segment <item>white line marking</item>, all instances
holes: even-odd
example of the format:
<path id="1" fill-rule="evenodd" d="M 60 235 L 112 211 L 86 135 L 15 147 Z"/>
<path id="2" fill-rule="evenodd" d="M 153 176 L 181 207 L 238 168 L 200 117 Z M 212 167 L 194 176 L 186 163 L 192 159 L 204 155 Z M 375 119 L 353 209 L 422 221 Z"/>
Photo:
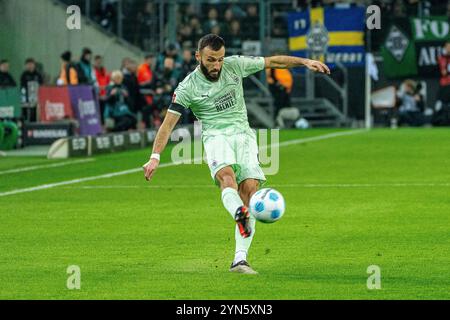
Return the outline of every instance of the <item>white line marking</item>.
<path id="1" fill-rule="evenodd" d="M 90 159 L 85 159 L 69 161 L 56 163 L 52 164 L 38 165 L 28 167 L 24 167 L 10 170 L 0 171 L 0 175 L 15 173 L 22 172 L 37 170 L 42 169 L 60 167 L 75 164 L 90 162 L 95 161 L 95 159 L 93 158 L 88 158 Z"/>
<path id="2" fill-rule="evenodd" d="M 277 144 L 273 144 L 264 146 L 261 146 L 258 148 L 265 149 L 269 147 L 281 147 L 293 145 L 298 144 L 303 144 L 309 142 L 318 141 L 332 138 L 342 136 L 352 135 L 361 133 L 369 131 L 365 129 L 361 130 L 357 130 L 338 132 L 323 135 L 306 138 L 291 140 L 283 142 Z"/>
<path id="3" fill-rule="evenodd" d="M 117 176 L 124 175 L 144 170 L 141 168 L 134 168 L 136 169 L 131 169 L 123 171 L 95 176 L 76 179 L 65 181 L 54 183 L 41 185 L 39 186 L 26 188 L 22 189 L 18 189 L 10 191 L 0 193 L 0 197 L 17 194 L 22 193 L 31 192 L 40 190 L 53 188 L 55 187 L 73 184 L 84 182 L 101 179 L 114 177 Z M 172 163 L 168 163 L 166 164 L 162 164 L 157 168 L 172 166 L 176 165 Z"/>
<path id="4" fill-rule="evenodd" d="M 356 183 L 354 184 L 292 184 L 270 185 L 273 187 L 292 187 L 315 188 L 362 188 L 395 187 L 450 187 L 450 183 L 385 183 L 373 184 L 365 183 L 367 184 L 361 183 Z"/>
<path id="5" fill-rule="evenodd" d="M 391 187 L 450 187 L 450 183 L 390 183 L 368 184 L 356 183 L 350 184 L 271 184 L 267 187 L 274 188 L 368 188 Z M 103 185 L 81 186 L 65 187 L 61 189 L 131 189 L 149 188 L 156 189 L 163 188 L 178 189 L 201 188 L 218 188 L 212 184 L 206 184 L 204 185 L 151 185 L 147 186 L 141 185 Z"/>
<path id="6" fill-rule="evenodd" d="M 31 192 L 41 190 L 67 185 L 108 178 L 134 173 L 141 171 L 143 171 L 142 166 L 138 168 L 132 169 L 111 173 L 95 176 L 76 179 L 59 182 L 32 187 L 14 190 L 0 193 L 0 197 L 23 193 Z M 367 130 L 354 130 L 348 131 L 334 133 L 313 137 L 288 141 L 279 144 L 279 146 L 287 146 L 297 144 L 307 143 L 308 142 L 322 140 L 331 138 L 341 136 L 351 135 L 360 133 L 367 132 Z M 169 167 L 179 165 L 175 163 L 168 163 L 162 164 L 157 168 Z M 194 162 L 203 158 L 196 159 L 192 161 Z M 262 148 L 266 148 L 269 146 L 262 146 Z M 274 144 L 275 147 L 278 144 Z"/>

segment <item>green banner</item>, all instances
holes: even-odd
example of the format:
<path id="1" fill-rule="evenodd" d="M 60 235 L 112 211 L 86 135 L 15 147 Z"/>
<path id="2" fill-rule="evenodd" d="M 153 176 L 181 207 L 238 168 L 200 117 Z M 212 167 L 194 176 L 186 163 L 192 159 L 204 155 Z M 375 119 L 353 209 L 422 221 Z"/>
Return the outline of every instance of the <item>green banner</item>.
<path id="1" fill-rule="evenodd" d="M 19 118 L 21 115 L 20 92 L 18 88 L 7 88 L 5 89 L 0 89 L 0 118 L 4 119 L 7 118 Z"/>
<path id="2" fill-rule="evenodd" d="M 418 18 L 413 17 L 411 18 L 395 19 L 392 23 L 385 37 L 384 43 L 381 49 L 384 63 L 384 73 L 389 78 L 400 78 L 410 76 L 435 77 L 439 77 L 438 64 L 438 58 L 441 54 L 445 42 L 450 40 L 450 25 L 446 16 L 436 16 L 438 17 Z"/>
<path id="3" fill-rule="evenodd" d="M 448 21 L 448 17 L 444 16 L 433 16 L 435 17 L 419 18 L 411 18 L 410 20 L 413 37 L 416 42 L 425 41 L 440 41 L 444 42 L 450 40 L 450 34 L 449 30 L 450 26 Z"/>

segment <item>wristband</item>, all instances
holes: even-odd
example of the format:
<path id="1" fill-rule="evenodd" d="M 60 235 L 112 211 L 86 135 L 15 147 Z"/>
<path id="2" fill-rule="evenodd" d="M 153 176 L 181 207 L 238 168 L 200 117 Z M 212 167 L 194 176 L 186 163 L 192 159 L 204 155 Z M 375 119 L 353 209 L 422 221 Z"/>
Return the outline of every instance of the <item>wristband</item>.
<path id="1" fill-rule="evenodd" d="M 151 154 L 150 159 L 155 159 L 159 161 L 160 161 L 160 154 L 156 153 L 152 153 L 154 154 Z"/>

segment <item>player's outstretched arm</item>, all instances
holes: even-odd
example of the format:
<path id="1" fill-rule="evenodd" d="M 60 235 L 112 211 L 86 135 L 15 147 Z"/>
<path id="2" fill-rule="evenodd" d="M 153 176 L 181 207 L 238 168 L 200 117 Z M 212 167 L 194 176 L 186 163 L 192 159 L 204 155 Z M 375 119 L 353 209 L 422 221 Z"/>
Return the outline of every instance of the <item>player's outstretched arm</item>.
<path id="1" fill-rule="evenodd" d="M 164 150 L 168 142 L 170 136 L 175 126 L 179 120 L 180 115 L 171 112 L 167 112 L 166 116 L 162 124 L 157 133 L 153 146 L 153 150 L 149 160 L 146 164 L 143 165 L 144 173 L 146 181 L 150 181 L 158 166 L 160 162 L 160 155 Z"/>
<path id="2" fill-rule="evenodd" d="M 324 63 L 315 60 L 297 57 L 280 55 L 276 55 L 278 56 L 265 57 L 265 67 L 275 69 L 283 69 L 304 66 L 313 71 L 330 74 L 330 69 Z"/>

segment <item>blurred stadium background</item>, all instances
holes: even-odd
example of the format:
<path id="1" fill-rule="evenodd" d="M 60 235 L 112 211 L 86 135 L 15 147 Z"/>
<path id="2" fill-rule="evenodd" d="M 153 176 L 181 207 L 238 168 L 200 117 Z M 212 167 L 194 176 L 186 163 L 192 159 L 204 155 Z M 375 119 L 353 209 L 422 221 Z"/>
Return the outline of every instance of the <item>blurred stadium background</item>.
<path id="1" fill-rule="evenodd" d="M 219 33 L 226 41 L 228 54 L 265 55 L 288 54 L 321 59 L 334 68 L 331 77 L 311 74 L 302 70 L 261 72 L 245 80 L 246 99 L 251 126 L 274 128 L 404 126 L 449 125 L 448 113 L 449 91 L 449 53 L 445 54 L 444 47 L 449 38 L 450 1 L 389 0 L 385 1 L 302 1 L 296 0 L 240 1 L 76 0 L 50 1 L 0 0 L 2 28 L 0 43 L 2 65 L 0 97 L 0 116 L 2 123 L 0 149 L 20 149 L 27 146 L 50 144 L 60 137 L 96 135 L 120 131 L 154 129 L 160 125 L 175 87 L 196 65 L 193 55 L 198 38 L 207 33 Z M 114 70 L 122 71 L 124 79 L 120 86 L 129 92 L 124 102 L 128 108 L 127 114 L 114 115 L 116 100 L 110 96 L 111 75 Z M 367 7 L 374 4 L 381 8 L 381 29 L 366 28 Z M 71 4 L 81 9 L 81 29 L 70 30 L 66 24 L 75 11 L 67 10 Z M 188 113 L 183 116 L 182 125 L 194 122 L 194 117 Z M 83 103 L 75 105 L 80 96 Z"/>

